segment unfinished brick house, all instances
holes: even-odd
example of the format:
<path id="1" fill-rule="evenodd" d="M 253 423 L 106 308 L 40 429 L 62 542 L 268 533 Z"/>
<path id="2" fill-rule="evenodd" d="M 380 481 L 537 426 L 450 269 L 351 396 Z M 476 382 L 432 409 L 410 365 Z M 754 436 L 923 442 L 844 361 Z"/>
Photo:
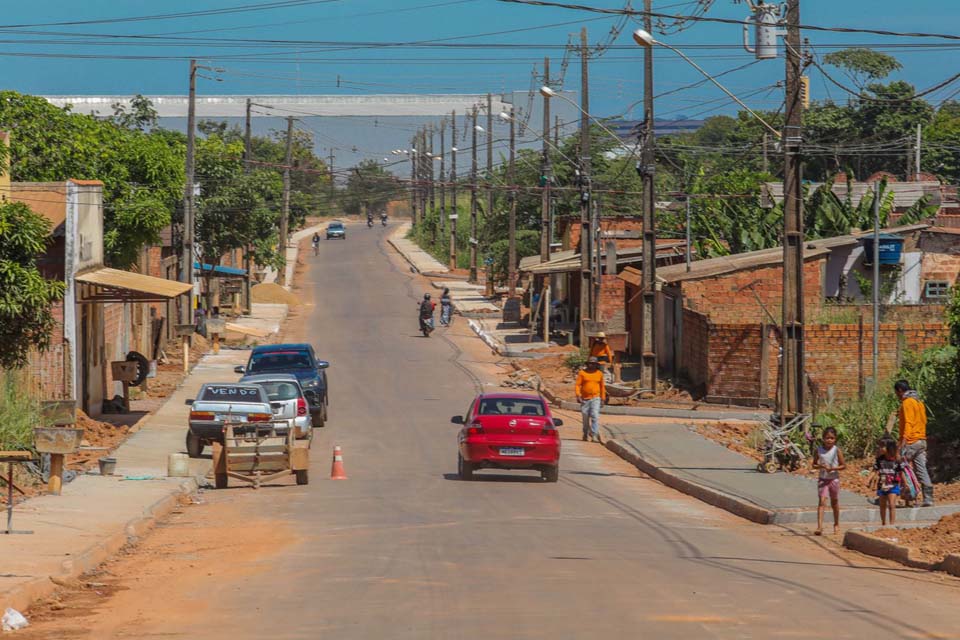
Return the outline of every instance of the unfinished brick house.
<path id="1" fill-rule="evenodd" d="M 664 373 L 684 382 L 697 397 L 710 401 L 752 406 L 773 404 L 778 386 L 779 323 L 782 311 L 782 248 L 777 248 L 692 262 L 689 271 L 684 263 L 658 269 L 657 278 L 664 283 L 658 295 L 658 359 Z M 835 296 L 845 273 L 862 268 L 864 239 L 868 234 L 863 233 L 809 242 L 805 251 L 803 290 L 806 319 L 805 340 L 806 368 L 810 386 L 820 401 L 857 395 L 865 389 L 872 369 L 872 329 L 869 307 L 863 320 L 863 306 L 827 303 L 827 298 Z M 879 374 L 882 381 L 893 375 L 905 353 L 943 344 L 946 338 L 941 306 L 928 304 L 933 300 L 919 300 L 913 305 L 895 305 L 879 328 L 880 355 Z M 960 265 L 960 234 L 929 232 L 925 224 L 886 230 L 888 234 L 901 234 L 906 253 L 918 253 L 913 263 L 945 266 L 938 276 L 955 283 Z M 637 336 L 641 330 L 639 301 L 640 271 L 628 266 L 619 276 L 626 284 L 626 316 L 630 333 Z M 916 269 L 895 276 L 920 281 L 931 271 Z"/>

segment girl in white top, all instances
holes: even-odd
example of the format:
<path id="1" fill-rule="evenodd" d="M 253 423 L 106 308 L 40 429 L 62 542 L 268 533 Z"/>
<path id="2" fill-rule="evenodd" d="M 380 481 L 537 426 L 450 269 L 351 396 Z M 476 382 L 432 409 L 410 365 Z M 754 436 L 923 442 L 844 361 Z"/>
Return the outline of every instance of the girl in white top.
<path id="1" fill-rule="evenodd" d="M 813 469 L 819 469 L 818 490 L 819 501 L 818 510 L 818 522 L 815 535 L 822 535 L 823 517 L 828 497 L 830 501 L 834 517 L 834 534 L 839 533 L 839 471 L 845 469 L 845 464 L 842 452 L 836 445 L 837 433 L 833 427 L 827 427 L 824 431 L 822 437 L 822 445 L 818 447 L 816 454 L 813 460 Z"/>

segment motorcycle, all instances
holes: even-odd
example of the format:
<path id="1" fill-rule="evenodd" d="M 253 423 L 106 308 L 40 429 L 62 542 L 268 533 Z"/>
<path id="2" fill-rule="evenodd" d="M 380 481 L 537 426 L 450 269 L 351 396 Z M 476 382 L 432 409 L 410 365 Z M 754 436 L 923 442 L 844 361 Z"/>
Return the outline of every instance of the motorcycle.
<path id="1" fill-rule="evenodd" d="M 420 329 L 424 337 L 429 337 L 434 330 L 435 329 L 433 316 L 426 318 L 420 317 Z"/>
<path id="2" fill-rule="evenodd" d="M 373 220 L 372 218 L 368 218 L 367 220 L 367 224 L 368 228 L 372 228 L 373 224 Z"/>
<path id="3" fill-rule="evenodd" d="M 382 216 L 381 219 L 381 223 L 384 228 L 387 224 L 387 218 L 386 216 Z"/>

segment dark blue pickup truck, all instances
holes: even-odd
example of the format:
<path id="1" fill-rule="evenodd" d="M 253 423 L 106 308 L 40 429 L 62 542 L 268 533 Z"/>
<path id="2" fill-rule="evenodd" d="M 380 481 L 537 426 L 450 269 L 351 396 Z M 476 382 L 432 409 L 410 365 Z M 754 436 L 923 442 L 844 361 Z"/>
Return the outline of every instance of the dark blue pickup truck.
<path id="1" fill-rule="evenodd" d="M 326 424 L 329 402 L 326 370 L 329 366 L 329 362 L 317 359 L 313 347 L 306 343 L 257 346 L 253 349 L 247 365 L 235 367 L 235 372 L 241 374 L 287 373 L 295 375 L 299 381 L 309 405 L 313 426 L 322 427 Z"/>

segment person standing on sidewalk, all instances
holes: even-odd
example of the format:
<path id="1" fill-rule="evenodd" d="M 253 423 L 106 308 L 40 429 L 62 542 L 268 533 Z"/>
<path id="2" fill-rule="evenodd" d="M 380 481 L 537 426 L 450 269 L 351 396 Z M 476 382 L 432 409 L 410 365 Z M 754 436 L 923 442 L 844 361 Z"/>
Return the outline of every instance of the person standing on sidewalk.
<path id="1" fill-rule="evenodd" d="M 922 489 L 924 507 L 934 506 L 933 484 L 927 469 L 927 453 L 926 432 L 927 418 L 925 405 L 920 399 L 916 391 L 912 390 L 907 380 L 900 380 L 895 383 L 894 388 L 896 394 L 900 400 L 900 407 L 898 413 L 898 430 L 899 436 L 898 449 L 903 457 L 905 463 L 911 465 Z"/>
<path id="2" fill-rule="evenodd" d="M 449 326 L 452 315 L 452 297 L 449 288 L 445 287 L 442 292 L 440 299 L 441 305 L 440 323 L 444 326 Z"/>
<path id="3" fill-rule="evenodd" d="M 603 332 L 598 332 L 591 340 L 591 346 L 589 355 L 597 359 L 601 370 L 604 374 L 606 380 L 613 381 L 612 374 L 609 368 L 613 365 L 614 359 L 614 354 L 612 349 L 606 339 L 606 334 Z"/>
<path id="4" fill-rule="evenodd" d="M 586 367 L 579 372 L 575 384 L 575 392 L 576 400 L 580 403 L 583 423 L 583 441 L 588 441 L 588 438 L 602 444 L 599 428 L 600 405 L 606 400 L 606 390 L 603 371 L 599 369 L 598 359 L 592 356 L 587 359 Z"/>
<path id="5" fill-rule="evenodd" d="M 834 534 L 839 533 L 839 491 L 840 487 L 839 472 L 845 468 L 845 463 L 841 450 L 836 446 L 837 432 L 833 427 L 827 427 L 822 434 L 822 446 L 818 447 L 813 463 L 814 469 L 819 469 L 818 492 L 819 499 L 818 510 L 818 522 L 815 535 L 821 535 L 823 527 L 823 517 L 828 497 L 833 511 L 834 523 Z"/>

